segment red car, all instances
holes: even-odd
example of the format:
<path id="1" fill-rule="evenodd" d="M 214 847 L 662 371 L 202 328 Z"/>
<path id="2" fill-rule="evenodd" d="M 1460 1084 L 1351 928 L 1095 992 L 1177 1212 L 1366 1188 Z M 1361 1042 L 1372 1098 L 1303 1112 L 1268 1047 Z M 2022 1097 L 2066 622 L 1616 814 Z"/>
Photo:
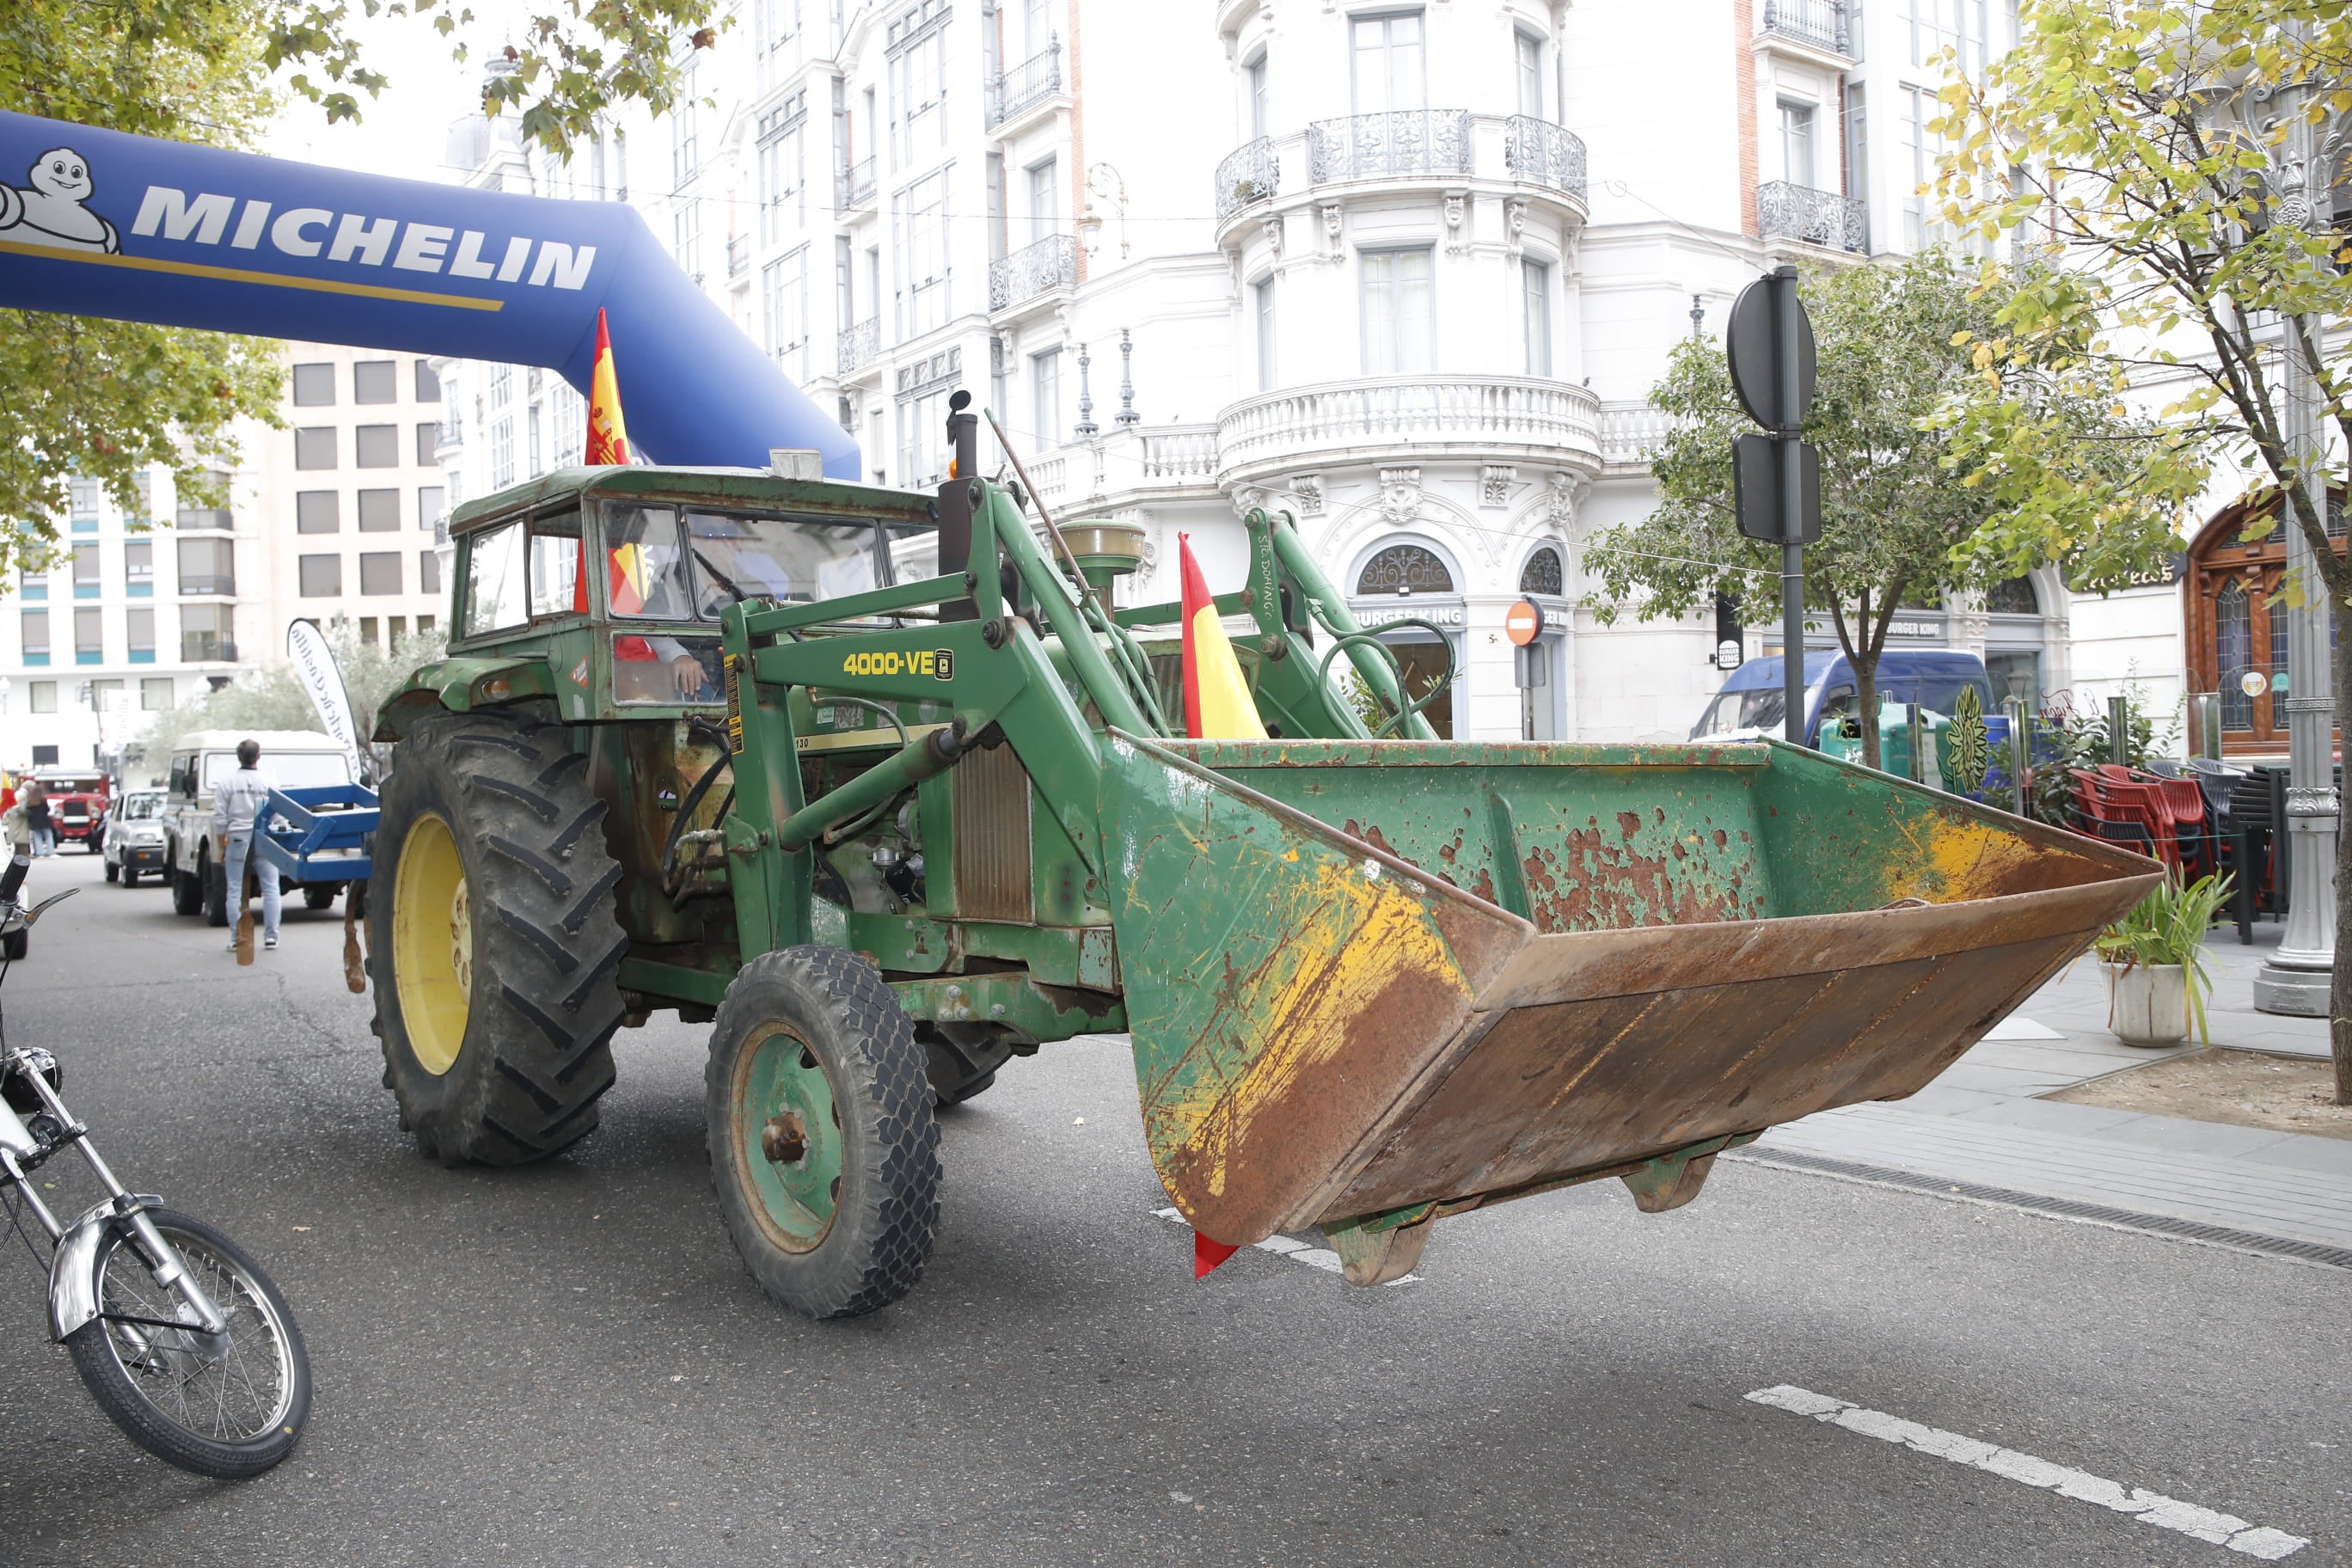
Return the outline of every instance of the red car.
<path id="1" fill-rule="evenodd" d="M 31 774 L 45 788 L 59 843 L 79 842 L 89 853 L 99 853 L 102 845 L 105 818 L 110 800 L 110 782 L 102 773 L 39 768 Z"/>

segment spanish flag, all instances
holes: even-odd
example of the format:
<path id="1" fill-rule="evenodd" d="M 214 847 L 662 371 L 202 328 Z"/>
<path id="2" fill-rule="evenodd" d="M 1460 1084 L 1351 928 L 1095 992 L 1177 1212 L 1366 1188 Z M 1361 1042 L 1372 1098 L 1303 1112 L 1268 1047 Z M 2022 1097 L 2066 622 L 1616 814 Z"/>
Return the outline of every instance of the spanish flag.
<path id="1" fill-rule="evenodd" d="M 604 311 L 601 307 L 597 312 L 596 337 L 583 462 L 590 466 L 627 465 L 634 460 L 626 436 Z M 588 609 L 584 537 L 580 547 L 575 580 L 573 611 L 584 614 Z M 630 574 L 617 560 L 610 563 L 614 579 L 616 610 L 621 580 Z M 621 638 L 617 644 L 642 645 L 642 638 Z M 623 658 L 637 657 L 633 647 Z M 641 573 L 635 585 L 642 587 Z M 649 648 L 641 657 L 651 658 Z"/>
<path id="2" fill-rule="evenodd" d="M 1187 735 L 1192 738 L 1266 739 L 1266 732 L 1189 542 L 1189 534 L 1180 533 L 1181 590 L 1183 693 Z"/>
<path id="3" fill-rule="evenodd" d="M 597 313 L 596 342 L 588 409 L 588 423 L 583 461 L 591 466 L 631 464 L 636 460 L 627 438 L 604 312 L 601 307 Z"/>

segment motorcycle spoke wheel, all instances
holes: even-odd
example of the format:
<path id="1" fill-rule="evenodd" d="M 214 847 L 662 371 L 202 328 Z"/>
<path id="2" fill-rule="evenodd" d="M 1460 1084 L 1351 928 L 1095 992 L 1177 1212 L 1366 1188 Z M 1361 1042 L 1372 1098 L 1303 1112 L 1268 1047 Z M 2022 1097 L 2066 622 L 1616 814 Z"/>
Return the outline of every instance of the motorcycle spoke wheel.
<path id="1" fill-rule="evenodd" d="M 306 1352 L 280 1294 L 261 1269 L 224 1235 L 188 1217 L 160 1210 L 152 1216 L 178 1264 L 220 1310 L 227 1328 L 215 1340 L 196 1328 L 157 1327 L 159 1323 L 193 1323 L 193 1316 L 176 1292 L 158 1283 L 129 1236 L 119 1234 L 102 1248 L 98 1264 L 100 1317 L 69 1337 L 68 1345 L 91 1393 L 127 1435 L 162 1458 L 201 1474 L 236 1479 L 268 1468 L 290 1451 L 308 1411 L 310 1384 Z"/>

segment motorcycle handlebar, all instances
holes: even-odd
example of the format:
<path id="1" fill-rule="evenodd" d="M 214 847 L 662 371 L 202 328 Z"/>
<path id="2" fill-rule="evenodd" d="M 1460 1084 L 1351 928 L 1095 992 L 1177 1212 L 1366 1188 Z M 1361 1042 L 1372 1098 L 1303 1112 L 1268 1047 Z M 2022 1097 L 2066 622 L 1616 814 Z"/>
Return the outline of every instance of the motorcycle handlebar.
<path id="1" fill-rule="evenodd" d="M 20 850 L 15 853 L 4 872 L 0 872 L 0 904 L 13 902 L 29 872 L 31 862 L 28 855 Z"/>

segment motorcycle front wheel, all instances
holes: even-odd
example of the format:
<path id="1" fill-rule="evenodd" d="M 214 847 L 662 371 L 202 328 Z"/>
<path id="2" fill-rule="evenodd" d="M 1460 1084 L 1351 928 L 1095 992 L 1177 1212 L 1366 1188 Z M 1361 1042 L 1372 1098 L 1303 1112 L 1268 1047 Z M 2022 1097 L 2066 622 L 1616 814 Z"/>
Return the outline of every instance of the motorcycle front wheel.
<path id="1" fill-rule="evenodd" d="M 309 1413 L 311 1387 L 306 1349 L 283 1297 L 258 1264 L 215 1227 L 174 1211 L 156 1208 L 149 1215 L 179 1264 L 226 1319 L 226 1331 L 215 1341 L 197 1330 L 161 1326 L 190 1317 L 180 1297 L 157 1282 L 126 1227 L 119 1228 L 101 1245 L 96 1263 L 100 1316 L 67 1337 L 66 1344 L 86 1385 L 107 1415 L 143 1449 L 184 1469 L 216 1479 L 244 1479 L 268 1470 L 292 1451 Z"/>

